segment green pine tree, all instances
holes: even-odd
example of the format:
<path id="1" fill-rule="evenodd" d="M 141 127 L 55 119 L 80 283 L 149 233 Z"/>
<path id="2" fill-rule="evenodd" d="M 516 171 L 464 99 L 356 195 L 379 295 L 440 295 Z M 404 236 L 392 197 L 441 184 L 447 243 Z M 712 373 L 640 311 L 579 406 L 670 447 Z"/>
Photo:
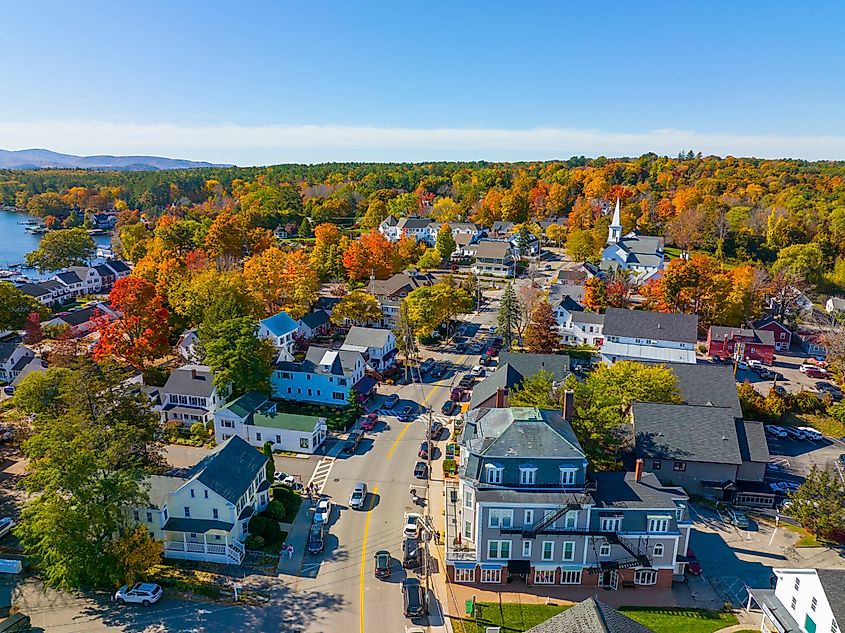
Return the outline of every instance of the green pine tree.
<path id="1" fill-rule="evenodd" d="M 497 322 L 499 330 L 504 341 L 504 347 L 509 350 L 513 342 L 515 333 L 519 330 L 520 318 L 520 306 L 518 298 L 512 284 L 508 284 L 501 297 L 497 318 Z"/>

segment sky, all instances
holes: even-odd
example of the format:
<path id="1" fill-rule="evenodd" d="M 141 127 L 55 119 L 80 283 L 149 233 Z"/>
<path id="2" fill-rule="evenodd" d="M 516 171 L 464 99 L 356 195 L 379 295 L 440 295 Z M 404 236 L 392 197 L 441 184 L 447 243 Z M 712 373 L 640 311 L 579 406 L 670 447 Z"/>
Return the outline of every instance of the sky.
<path id="1" fill-rule="evenodd" d="M 550 160 L 578 155 L 635 156 L 651 151 L 672 155 L 685 150 L 721 155 L 845 160 L 845 2 L 727 1 L 497 1 L 257 1 L 243 2 L 131 0 L 78 2 L 30 0 L 3 4 L 0 59 L 4 59 L 0 103 L 0 149 L 41 148 L 76 154 L 148 154 L 242 165 L 331 161 Z"/>

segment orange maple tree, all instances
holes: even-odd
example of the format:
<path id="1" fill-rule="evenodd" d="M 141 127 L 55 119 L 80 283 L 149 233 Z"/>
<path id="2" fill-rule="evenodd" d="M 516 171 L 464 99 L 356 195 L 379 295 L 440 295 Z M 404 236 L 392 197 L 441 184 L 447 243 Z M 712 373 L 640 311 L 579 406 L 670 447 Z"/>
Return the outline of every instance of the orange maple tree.
<path id="1" fill-rule="evenodd" d="M 112 309 L 123 315 L 115 320 L 111 315 L 101 314 L 94 318 L 95 325 L 99 334 L 99 339 L 93 351 L 95 360 L 100 361 L 110 358 L 115 358 L 139 369 L 144 369 L 148 362 L 164 355 L 168 349 L 168 322 L 169 312 L 163 305 L 163 301 L 153 284 L 139 277 L 129 276 L 117 281 L 109 296 Z"/>
<path id="2" fill-rule="evenodd" d="M 394 272 L 393 247 L 386 237 L 376 230 L 360 235 L 359 240 L 350 243 L 343 256 L 343 264 L 351 280 L 362 280 L 368 278 L 371 274 L 380 279 L 384 279 Z"/>

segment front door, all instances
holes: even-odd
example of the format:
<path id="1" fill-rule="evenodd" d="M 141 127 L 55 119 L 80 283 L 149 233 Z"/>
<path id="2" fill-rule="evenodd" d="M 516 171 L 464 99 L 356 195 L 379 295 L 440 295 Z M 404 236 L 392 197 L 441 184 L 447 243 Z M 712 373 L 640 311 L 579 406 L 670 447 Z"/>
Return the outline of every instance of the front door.
<path id="1" fill-rule="evenodd" d="M 616 590 L 618 586 L 618 575 L 616 571 L 602 571 L 600 579 L 600 586 Z"/>
<path id="2" fill-rule="evenodd" d="M 615 570 L 611 572 L 610 584 L 610 588 L 613 590 L 617 590 L 618 586 L 618 574 Z"/>

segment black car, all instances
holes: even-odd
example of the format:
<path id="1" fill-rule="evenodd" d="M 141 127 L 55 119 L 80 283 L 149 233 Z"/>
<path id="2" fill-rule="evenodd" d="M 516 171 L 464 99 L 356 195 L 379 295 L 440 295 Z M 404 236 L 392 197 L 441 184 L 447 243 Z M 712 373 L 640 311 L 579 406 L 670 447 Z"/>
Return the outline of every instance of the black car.
<path id="1" fill-rule="evenodd" d="M 404 615 L 409 618 L 416 618 L 424 616 L 427 612 L 426 598 L 424 589 L 418 580 L 414 579 L 405 579 L 402 584 Z"/>
<path id="2" fill-rule="evenodd" d="M 397 394 L 392 394 L 386 398 L 382 406 L 387 409 L 391 409 L 397 405 L 400 399 Z"/>
<path id="3" fill-rule="evenodd" d="M 343 447 L 343 451 L 350 454 L 355 452 L 363 436 L 363 432 L 359 430 L 353 430 L 349 435 Z"/>
<path id="4" fill-rule="evenodd" d="M 399 412 L 397 416 L 398 420 L 403 422 L 410 421 L 412 417 L 413 411 L 413 407 L 409 405 L 402 408 Z"/>
<path id="5" fill-rule="evenodd" d="M 439 439 L 444 427 L 442 423 L 436 420 L 431 423 L 429 430 L 429 439 L 435 440 Z"/>
<path id="6" fill-rule="evenodd" d="M 420 545 L 416 538 L 406 538 L 403 543 L 403 559 L 402 564 L 404 568 L 411 569 L 416 568 L 420 563 Z"/>
<path id="7" fill-rule="evenodd" d="M 389 578 L 391 574 L 391 557 L 389 551 L 385 550 L 378 550 L 374 556 L 374 574 L 376 578 L 382 579 Z"/>
<path id="8" fill-rule="evenodd" d="M 427 479 L 428 475 L 428 468 L 426 463 L 422 461 L 418 461 L 415 466 L 413 474 L 414 474 L 414 477 L 421 479 Z"/>
<path id="9" fill-rule="evenodd" d="M 458 405 L 451 400 L 447 400 L 443 405 L 440 412 L 444 415 L 450 416 L 454 414 L 452 413 Z"/>
<path id="10" fill-rule="evenodd" d="M 440 379 L 445 373 L 446 369 L 445 365 L 441 363 L 436 363 L 429 373 L 432 378 L 436 379 Z"/>
<path id="11" fill-rule="evenodd" d="M 427 459 L 430 448 L 429 441 L 423 441 L 418 452 L 418 457 L 422 459 Z"/>
<path id="12" fill-rule="evenodd" d="M 428 358 L 422 362 L 419 366 L 419 371 L 422 375 L 428 372 L 434 367 L 435 362 L 432 358 Z"/>
<path id="13" fill-rule="evenodd" d="M 324 550 L 325 544 L 324 526 L 321 524 L 312 524 L 309 532 L 307 544 L 307 552 L 310 554 L 318 554 Z"/>

